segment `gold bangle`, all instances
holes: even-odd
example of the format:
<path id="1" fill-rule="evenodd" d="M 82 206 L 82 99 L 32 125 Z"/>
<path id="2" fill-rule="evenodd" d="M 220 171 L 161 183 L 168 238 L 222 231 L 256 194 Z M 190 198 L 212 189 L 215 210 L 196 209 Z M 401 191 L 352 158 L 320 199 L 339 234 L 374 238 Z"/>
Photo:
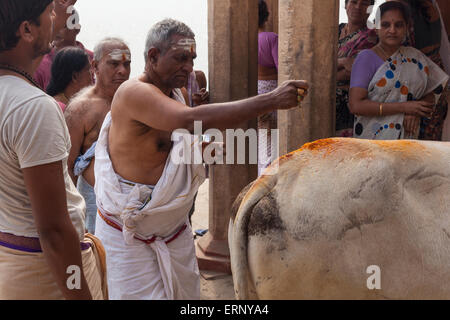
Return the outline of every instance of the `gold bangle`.
<path id="1" fill-rule="evenodd" d="M 380 107 L 379 111 L 380 109 L 379 113 L 380 111 L 380 116 L 384 115 L 383 114 L 383 104 L 380 104 L 380 105 L 379 109 Z"/>

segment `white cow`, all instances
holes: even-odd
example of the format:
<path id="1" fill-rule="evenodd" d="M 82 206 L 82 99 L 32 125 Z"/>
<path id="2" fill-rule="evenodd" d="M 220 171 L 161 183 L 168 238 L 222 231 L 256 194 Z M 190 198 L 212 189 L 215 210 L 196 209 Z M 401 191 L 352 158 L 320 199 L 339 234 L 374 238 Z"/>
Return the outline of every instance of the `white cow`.
<path id="1" fill-rule="evenodd" d="M 450 299 L 450 143 L 400 140 L 396 141 L 377 141 L 335 138 L 317 141 L 279 159 L 278 174 L 262 176 L 244 190 L 235 202 L 236 208 L 230 223 L 229 238 L 234 286 L 237 299 Z"/>

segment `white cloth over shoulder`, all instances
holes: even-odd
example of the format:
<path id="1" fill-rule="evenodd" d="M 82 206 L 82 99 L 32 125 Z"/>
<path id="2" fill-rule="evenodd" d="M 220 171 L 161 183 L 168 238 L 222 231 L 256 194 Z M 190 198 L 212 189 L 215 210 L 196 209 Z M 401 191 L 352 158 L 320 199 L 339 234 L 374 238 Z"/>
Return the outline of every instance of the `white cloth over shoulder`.
<path id="1" fill-rule="evenodd" d="M 171 154 L 169 154 L 162 176 L 156 185 L 151 196 L 151 201 L 142 208 L 143 204 L 140 200 L 142 191 L 148 187 L 136 184 L 130 193 L 122 193 L 118 176 L 114 171 L 109 155 L 108 146 L 108 135 L 112 116 L 108 114 L 104 121 L 96 148 L 95 176 L 96 180 L 95 191 L 97 198 L 97 207 L 104 212 L 117 218 L 123 223 L 125 239 L 131 238 L 135 235 L 147 239 L 153 236 L 167 237 L 176 231 L 185 221 L 186 216 L 190 209 L 196 192 L 205 179 L 205 170 L 203 164 L 179 165 L 171 161 Z M 173 150 L 179 149 L 178 143 L 187 143 L 193 139 L 197 142 L 194 146 L 200 148 L 200 143 L 196 137 L 191 139 L 182 139 L 174 142 Z M 186 149 L 192 149 L 191 145 L 186 145 Z"/>
<path id="2" fill-rule="evenodd" d="M 186 260 L 186 255 L 192 255 L 191 259 L 196 260 L 195 251 L 191 250 L 193 246 L 193 240 L 185 244 L 186 250 L 170 250 L 165 241 L 176 233 L 187 221 L 189 211 L 192 206 L 194 197 L 205 177 L 205 170 L 203 164 L 178 164 L 172 160 L 172 153 L 176 150 L 180 150 L 180 144 L 184 144 L 184 149 L 194 153 L 202 149 L 198 138 L 188 135 L 182 139 L 174 141 L 174 145 L 167 159 L 163 174 L 152 191 L 147 185 L 135 184 L 130 188 L 123 188 L 119 177 L 114 170 L 108 151 L 108 139 L 111 122 L 110 112 L 105 119 L 97 143 L 95 157 L 95 189 L 98 209 L 111 220 L 121 226 L 123 230 L 124 245 L 131 251 L 136 244 L 136 238 L 146 240 L 156 236 L 156 241 L 149 245 L 156 253 L 160 274 L 154 276 L 162 278 L 167 299 L 193 299 L 193 296 L 176 295 L 180 292 L 186 292 L 186 290 L 175 287 L 178 283 L 183 284 L 183 277 L 190 278 L 196 270 L 178 262 Z M 176 101 L 185 102 L 179 89 L 175 89 L 173 93 Z M 130 271 L 121 260 L 122 271 L 125 276 Z M 125 246 L 121 245 L 110 250 L 115 254 Z M 111 257 L 110 262 L 114 264 L 114 257 Z M 111 226 L 111 231 L 116 231 Z M 181 241 L 177 238 L 174 242 Z M 119 260 L 121 255 L 117 254 Z M 98 234 L 102 241 L 102 236 Z M 108 254 L 108 249 L 105 245 Z"/>

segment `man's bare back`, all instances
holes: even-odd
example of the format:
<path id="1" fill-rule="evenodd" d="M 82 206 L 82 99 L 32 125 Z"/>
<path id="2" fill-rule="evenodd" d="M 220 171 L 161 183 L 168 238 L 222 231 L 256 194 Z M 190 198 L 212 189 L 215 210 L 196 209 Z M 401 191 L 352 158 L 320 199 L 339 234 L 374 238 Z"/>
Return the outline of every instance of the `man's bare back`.
<path id="1" fill-rule="evenodd" d="M 71 102 L 65 111 L 66 122 L 71 136 L 72 147 L 68 162 L 69 168 L 73 168 L 76 158 L 81 155 L 86 153 L 93 143 L 97 141 L 104 119 L 107 114 L 110 110 L 111 105 L 109 100 L 96 94 L 95 87 L 90 87 L 79 93 Z M 94 172 L 94 164 L 95 158 L 82 174 L 85 179 L 91 186 L 95 183 Z M 72 174 L 73 170 L 69 170 Z"/>

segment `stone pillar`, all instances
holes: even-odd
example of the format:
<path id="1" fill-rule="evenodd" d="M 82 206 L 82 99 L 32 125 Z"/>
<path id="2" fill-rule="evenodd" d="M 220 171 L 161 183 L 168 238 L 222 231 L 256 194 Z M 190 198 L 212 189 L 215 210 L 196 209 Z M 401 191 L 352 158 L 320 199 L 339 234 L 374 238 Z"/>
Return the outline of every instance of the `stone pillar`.
<path id="1" fill-rule="evenodd" d="M 211 102 L 225 102 L 247 98 L 257 94 L 258 20 L 258 0 L 208 0 L 209 56 L 209 75 Z M 228 243 L 228 227 L 232 203 L 243 187 L 256 178 L 257 172 L 257 165 L 215 165 L 210 167 L 209 212 L 209 232 L 197 242 L 197 256 L 200 269 L 231 273 Z M 251 127 L 256 128 L 256 120 L 242 123 L 239 127 L 245 130 Z M 239 119 L 235 120 L 239 123 Z"/>
<path id="2" fill-rule="evenodd" d="M 296 150 L 305 143 L 334 135 L 335 121 L 335 108 L 337 55 L 339 0 L 279 0 L 279 83 L 291 79 L 301 79 L 308 80 L 311 86 L 309 96 L 303 101 L 301 109 L 297 108 L 292 110 L 278 112 L 278 128 L 280 128 L 280 155 Z"/>

